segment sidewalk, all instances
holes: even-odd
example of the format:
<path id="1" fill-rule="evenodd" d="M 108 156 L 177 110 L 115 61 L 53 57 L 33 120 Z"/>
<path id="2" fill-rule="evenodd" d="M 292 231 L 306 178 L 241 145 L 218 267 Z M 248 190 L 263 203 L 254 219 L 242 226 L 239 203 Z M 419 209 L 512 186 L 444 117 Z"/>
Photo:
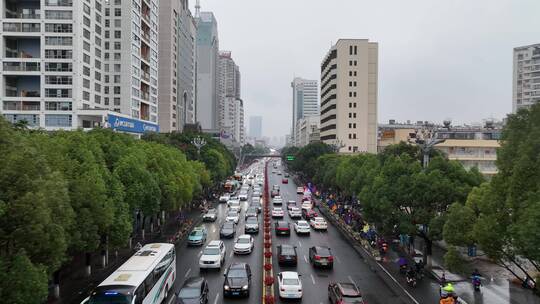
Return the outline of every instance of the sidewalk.
<path id="1" fill-rule="evenodd" d="M 99 252 L 92 254 L 92 273 L 88 278 L 85 274 L 85 255 L 79 255 L 74 257 L 72 261 L 61 269 L 60 274 L 60 299 L 48 298 L 47 304 L 77 304 L 84 300 L 91 290 L 98 285 L 117 268 L 133 255 L 133 249 L 127 248 L 123 248 L 117 251 L 117 255 L 114 251 L 109 253 L 109 262 L 106 267 L 102 267 L 102 259 Z M 142 240 L 140 234 L 132 240 L 132 247 L 139 242 L 143 245 L 147 243 L 156 242 L 166 242 L 178 232 L 181 226 L 176 219 L 176 215 L 172 215 L 167 219 L 163 229 L 163 233 L 153 232 L 155 233 L 146 233 L 145 240 Z M 194 210 L 186 213 L 185 220 L 191 219 L 191 226 L 196 225 L 201 214 L 199 210 Z M 193 227 L 188 227 L 185 229 L 190 229 Z"/>

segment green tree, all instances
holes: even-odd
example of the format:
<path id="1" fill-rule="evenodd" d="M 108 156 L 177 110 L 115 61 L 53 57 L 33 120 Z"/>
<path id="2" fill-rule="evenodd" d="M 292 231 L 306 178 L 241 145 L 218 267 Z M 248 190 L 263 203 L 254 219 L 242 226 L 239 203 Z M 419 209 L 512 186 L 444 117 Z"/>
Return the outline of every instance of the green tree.
<path id="1" fill-rule="evenodd" d="M 19 304 L 38 303 L 42 303 L 46 300 L 48 292 L 46 268 L 39 264 L 33 264 L 27 256 L 23 249 L 13 256 L 7 257 L 0 257 L 0 295 L 4 303 Z"/>

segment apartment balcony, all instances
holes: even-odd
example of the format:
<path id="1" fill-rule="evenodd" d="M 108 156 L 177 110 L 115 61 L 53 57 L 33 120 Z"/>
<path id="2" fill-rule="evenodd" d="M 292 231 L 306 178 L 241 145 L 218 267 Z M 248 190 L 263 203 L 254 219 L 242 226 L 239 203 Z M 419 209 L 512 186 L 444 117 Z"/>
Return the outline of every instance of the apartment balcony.
<path id="1" fill-rule="evenodd" d="M 40 106 L 40 102 L 38 101 L 4 101 L 3 103 L 3 107 L 2 107 L 4 111 L 40 111 L 41 107 Z"/>
<path id="2" fill-rule="evenodd" d="M 6 72 L 38 72 L 42 69 L 39 62 L 4 62 L 3 65 L 3 71 Z"/>
<path id="3" fill-rule="evenodd" d="M 4 46 L 3 53 L 5 58 L 35 59 L 39 59 L 41 54 L 40 38 L 36 37 L 10 37 L 4 37 Z"/>
<path id="4" fill-rule="evenodd" d="M 40 77 L 38 76 L 30 76 L 22 75 L 20 76 L 4 76 L 4 85 L 5 89 L 4 93 L 4 97 L 9 98 L 16 98 L 20 97 L 27 98 L 39 98 L 41 90 Z"/>
<path id="5" fill-rule="evenodd" d="M 40 24 L 38 23 L 22 23 L 7 22 L 3 23 L 3 32 L 24 33 L 39 33 L 41 29 Z"/>
<path id="6" fill-rule="evenodd" d="M 150 82 L 150 74 L 147 72 L 142 71 L 141 74 L 141 79 L 147 82 Z"/>
<path id="7" fill-rule="evenodd" d="M 40 19 L 41 15 L 40 4 L 40 0 L 3 0 L 4 4 L 4 18 L 17 19 Z"/>
<path id="8" fill-rule="evenodd" d="M 150 96 L 148 92 L 145 92 L 141 91 L 140 96 L 141 99 L 145 101 L 149 101 L 150 100 Z"/>

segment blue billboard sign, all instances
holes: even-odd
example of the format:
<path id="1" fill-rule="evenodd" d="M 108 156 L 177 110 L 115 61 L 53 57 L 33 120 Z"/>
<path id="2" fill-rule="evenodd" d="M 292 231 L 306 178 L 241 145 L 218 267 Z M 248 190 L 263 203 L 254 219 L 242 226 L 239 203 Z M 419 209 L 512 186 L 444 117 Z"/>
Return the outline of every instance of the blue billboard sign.
<path id="1" fill-rule="evenodd" d="M 108 116 L 108 122 L 110 126 L 113 130 L 125 132 L 136 133 L 159 132 L 159 126 L 156 124 L 141 121 L 136 119 L 126 118 L 110 114 Z"/>

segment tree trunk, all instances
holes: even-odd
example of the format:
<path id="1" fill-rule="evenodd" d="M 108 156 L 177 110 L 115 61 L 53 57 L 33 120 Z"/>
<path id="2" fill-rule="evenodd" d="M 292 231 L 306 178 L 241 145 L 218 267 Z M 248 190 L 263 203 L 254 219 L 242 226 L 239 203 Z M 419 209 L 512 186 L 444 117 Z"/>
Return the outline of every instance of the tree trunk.
<path id="1" fill-rule="evenodd" d="M 53 273 L 53 283 L 54 285 L 53 296 L 55 299 L 59 299 L 60 297 L 60 271 L 58 270 Z"/>
<path id="2" fill-rule="evenodd" d="M 88 278 L 90 276 L 92 272 L 91 271 L 91 254 L 90 252 L 86 252 L 85 256 L 86 260 L 85 265 L 85 274 Z"/>
<path id="3" fill-rule="evenodd" d="M 146 215 L 143 216 L 142 227 L 141 232 L 142 236 L 142 240 L 146 239 L 145 238 L 145 231 L 146 219 Z"/>

